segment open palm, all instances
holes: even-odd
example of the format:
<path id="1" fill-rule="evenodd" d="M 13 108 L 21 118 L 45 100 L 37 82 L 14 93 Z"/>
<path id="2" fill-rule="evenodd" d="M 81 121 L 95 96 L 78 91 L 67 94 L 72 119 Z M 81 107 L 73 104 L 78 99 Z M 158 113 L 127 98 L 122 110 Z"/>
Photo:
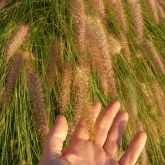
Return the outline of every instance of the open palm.
<path id="1" fill-rule="evenodd" d="M 64 140 L 66 139 L 68 128 L 67 122 L 64 116 L 60 116 L 56 119 L 56 123 L 54 127 L 50 132 L 47 138 L 44 148 L 43 154 L 39 165 L 134 165 L 136 162 L 141 152 L 144 147 L 146 140 L 146 134 L 140 131 L 135 134 L 130 144 L 125 152 L 119 160 L 117 160 L 116 155 L 118 145 L 126 127 L 128 119 L 128 115 L 125 111 L 119 110 L 120 106 L 119 102 L 113 100 L 107 107 L 100 117 L 98 118 L 101 108 L 101 104 L 97 102 L 92 105 L 93 117 L 95 124 L 95 134 L 94 139 L 90 140 L 86 129 L 85 120 L 83 119 L 79 122 L 71 139 L 71 141 L 67 148 L 63 152 L 62 149 Z"/>

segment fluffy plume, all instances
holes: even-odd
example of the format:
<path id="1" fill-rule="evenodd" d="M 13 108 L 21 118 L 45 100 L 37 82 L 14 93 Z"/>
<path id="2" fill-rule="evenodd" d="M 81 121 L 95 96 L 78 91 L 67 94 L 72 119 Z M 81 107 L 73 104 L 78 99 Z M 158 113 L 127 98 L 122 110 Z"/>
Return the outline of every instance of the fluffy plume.
<path id="1" fill-rule="evenodd" d="M 154 138 L 154 141 L 159 145 L 160 145 L 160 141 L 159 132 L 158 131 L 156 122 L 152 119 L 150 118 L 148 118 L 147 122 L 148 126 L 146 127 L 151 128 L 150 132 L 151 130 L 151 134 Z M 151 126 L 152 124 L 152 128 Z M 158 122 L 158 121 L 157 120 L 157 122 Z"/>
<path id="2" fill-rule="evenodd" d="M 131 63 L 131 55 L 128 41 L 126 36 L 124 35 L 126 34 L 120 33 L 119 38 L 123 53 L 124 57 L 128 63 Z"/>
<path id="3" fill-rule="evenodd" d="M 119 54 L 121 50 L 121 46 L 119 41 L 111 35 L 108 36 L 109 50 L 112 55 Z"/>
<path id="4" fill-rule="evenodd" d="M 106 15 L 105 10 L 104 4 L 103 0 L 92 0 L 92 2 L 95 8 L 98 12 L 98 13 L 101 18 L 105 18 Z"/>
<path id="5" fill-rule="evenodd" d="M 108 0 L 109 3 L 113 8 L 118 18 L 121 28 L 121 30 L 125 32 L 126 34 L 128 31 L 128 26 L 127 22 L 126 15 L 124 7 L 122 0 Z"/>
<path id="6" fill-rule="evenodd" d="M 28 77 L 29 93 L 30 99 L 32 104 L 35 117 L 37 119 L 38 131 L 41 136 L 43 141 L 47 135 L 49 130 L 47 117 L 45 105 L 43 95 L 41 84 L 38 74 L 34 72 L 29 71 Z"/>
<path id="7" fill-rule="evenodd" d="M 6 53 L 7 59 L 10 59 L 16 52 L 16 50 L 17 52 L 25 40 L 26 36 L 27 38 L 28 32 L 29 27 L 26 25 L 20 25 L 15 32 L 15 33 L 9 42 L 7 46 Z"/>
<path id="8" fill-rule="evenodd" d="M 161 7 L 165 10 L 165 1 L 163 0 L 157 0 Z"/>
<path id="9" fill-rule="evenodd" d="M 142 52 L 141 51 L 137 51 L 135 54 L 136 58 L 141 59 L 143 59 L 143 55 L 144 56 Z"/>
<path id="10" fill-rule="evenodd" d="M 156 4 L 159 16 L 160 21 L 161 19 L 164 20 L 165 18 L 165 10 L 163 10 L 163 9 L 158 2 Z"/>
<path id="11" fill-rule="evenodd" d="M 88 97 L 89 90 L 88 92 L 89 82 L 89 75 L 88 70 L 84 67 L 78 67 L 76 68 L 75 79 L 74 84 L 76 92 L 75 95 L 75 105 L 74 110 L 75 108 L 75 115 L 74 113 L 76 123 L 76 125 L 78 120 L 79 122 L 79 120 L 82 116 L 82 111 L 85 110 L 84 105 L 83 106 L 82 102 L 88 102 L 89 96 Z M 85 105 L 86 107 L 86 104 Z"/>
<path id="12" fill-rule="evenodd" d="M 93 123 L 91 109 L 91 105 L 89 89 L 89 78 L 90 68 L 88 64 L 84 63 L 82 63 L 81 66 L 80 66 L 76 68 L 75 77 L 74 85 L 75 87 L 75 99 L 74 116 L 74 125 L 76 125 L 81 117 L 85 119 L 87 129 L 90 136 L 91 137 L 93 137 L 94 131 L 93 127 Z"/>
<path id="13" fill-rule="evenodd" d="M 85 27 L 86 27 L 85 24 L 85 8 L 84 1 L 82 0 L 72 0 L 71 3 L 71 9 L 74 21 L 74 25 L 76 36 L 77 41 L 80 53 L 83 54 L 85 50 L 84 46 L 85 34 L 85 30 L 86 32 Z"/>
<path id="14" fill-rule="evenodd" d="M 64 67 L 61 80 L 61 85 L 60 100 L 60 113 L 63 114 L 64 114 L 67 109 L 68 102 L 70 97 L 71 87 L 72 79 L 73 75 L 72 77 L 73 72 L 72 74 L 72 69 L 71 64 L 67 62 L 67 63 L 64 64 Z"/>
<path id="15" fill-rule="evenodd" d="M 139 1 L 140 0 L 128 0 L 129 8 L 132 15 L 133 20 L 134 24 L 134 28 L 136 39 L 138 43 L 142 43 L 143 41 L 143 37 L 144 29 L 142 13 L 141 8 Z"/>
<path id="16" fill-rule="evenodd" d="M 158 23 L 159 21 L 158 12 L 156 4 L 158 2 L 155 0 L 146 0 L 148 7 L 153 17 L 154 21 Z"/>
<path id="17" fill-rule="evenodd" d="M 153 125 L 153 122 L 150 122 L 150 124 L 152 124 L 153 126 L 152 129 L 151 129 L 152 131 L 151 131 L 153 135 L 154 139 L 156 141 L 157 144 L 160 144 L 160 138 L 159 138 L 159 133 L 158 133 L 157 126 L 156 126 L 156 123 Z M 150 125 L 151 126 L 151 125 Z"/>
<path id="18" fill-rule="evenodd" d="M 144 95 L 146 99 L 146 102 L 149 106 L 153 101 L 151 97 L 151 91 L 148 90 L 149 88 L 145 83 L 141 83 L 141 88 Z"/>
<path id="19" fill-rule="evenodd" d="M 141 165 L 147 165 L 149 161 L 148 159 L 147 150 L 146 152 L 146 147 L 145 147 L 142 152 L 140 156 L 140 159 Z"/>
<path id="20" fill-rule="evenodd" d="M 152 41 L 146 40 L 146 43 L 144 45 L 145 49 L 147 49 L 145 50 L 149 52 L 148 53 L 152 59 L 153 61 L 162 73 L 164 76 L 165 74 L 165 68 L 159 53 L 158 52 Z"/>
<path id="21" fill-rule="evenodd" d="M 87 32 L 86 34 L 88 39 L 88 43 L 92 43 L 94 47 L 92 48 L 97 48 L 96 51 L 88 46 L 88 49 L 91 49 L 91 56 L 96 55 L 94 58 L 95 61 L 95 59 L 97 60 L 96 62 L 99 66 L 103 65 L 104 66 L 97 69 L 100 70 L 104 67 L 104 70 L 103 69 L 102 73 L 104 72 L 104 74 L 108 83 L 108 87 L 109 91 L 112 95 L 116 95 L 116 90 L 117 92 L 116 86 L 115 73 L 114 75 L 112 60 L 109 51 L 109 47 L 107 38 L 104 27 L 103 26 L 100 19 L 88 17 L 86 18 Z M 102 64 L 98 64 L 100 59 L 101 59 Z M 96 54 L 96 53 L 100 53 L 97 55 Z"/>
<path id="22" fill-rule="evenodd" d="M 88 35 L 88 31 L 87 30 L 86 41 L 87 49 L 91 55 L 92 59 L 93 66 L 94 64 L 96 67 L 97 72 L 99 76 L 101 87 L 105 95 L 108 95 L 109 91 L 108 87 L 107 74 L 105 70 L 105 68 L 103 64 L 104 62 L 101 56 L 100 57 L 101 51 L 98 46 L 97 44 L 98 44 L 97 40 L 92 39 L 92 38 L 90 31 Z"/>
<path id="23" fill-rule="evenodd" d="M 151 87 L 156 100 L 156 102 L 162 116 L 163 117 L 165 118 L 165 105 L 164 101 L 165 99 L 165 95 L 163 91 L 163 90 L 158 83 L 154 82 L 152 84 L 151 82 Z"/>
<path id="24" fill-rule="evenodd" d="M 13 93 L 13 89 L 15 85 L 18 73 L 21 65 L 22 59 L 22 55 L 20 53 L 16 53 L 12 58 L 10 61 L 9 69 L 7 74 L 5 87 L 4 90 L 4 94 L 3 103 L 5 104 L 9 104 L 11 100 Z"/>
<path id="25" fill-rule="evenodd" d="M 6 6 L 7 2 L 7 0 L 0 0 L 0 9 L 4 8 Z"/>
<path id="26" fill-rule="evenodd" d="M 53 40 L 50 51 L 50 54 L 48 66 L 48 79 L 49 85 L 51 88 L 54 83 L 56 74 L 57 63 L 57 59 L 59 52 L 59 43 L 58 45 L 57 41 Z"/>
<path id="27" fill-rule="evenodd" d="M 151 90 L 151 87 L 148 85 L 144 83 L 141 83 L 141 88 L 143 95 L 144 95 L 146 104 L 150 107 L 151 111 L 155 113 L 156 111 L 156 104 L 153 94 Z"/>
<path id="28" fill-rule="evenodd" d="M 145 131 L 144 128 L 143 123 L 140 121 L 139 120 L 136 124 L 136 130 L 139 131 Z"/>

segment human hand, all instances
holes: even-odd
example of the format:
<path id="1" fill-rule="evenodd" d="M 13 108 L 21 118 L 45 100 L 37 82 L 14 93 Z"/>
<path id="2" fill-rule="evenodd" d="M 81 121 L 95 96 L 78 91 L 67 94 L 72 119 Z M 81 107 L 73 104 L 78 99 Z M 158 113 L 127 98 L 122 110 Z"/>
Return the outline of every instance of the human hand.
<path id="1" fill-rule="evenodd" d="M 63 152 L 62 149 L 64 140 L 66 139 L 68 128 L 67 122 L 64 116 L 58 116 L 54 127 L 48 135 L 44 148 L 41 160 L 39 165 L 134 165 L 136 162 L 146 142 L 147 137 L 145 133 L 141 131 L 137 132 L 134 136 L 127 149 L 118 161 L 116 155 L 117 149 L 121 138 L 125 130 L 128 119 L 128 115 L 125 111 L 119 110 L 120 106 L 120 102 L 114 101 L 110 103 L 102 114 L 97 120 L 97 118 L 101 110 L 101 104 L 97 102 L 92 105 L 93 117 L 95 124 L 95 135 L 93 139 L 89 139 L 85 124 L 84 119 L 79 122 L 72 136 L 71 141 L 67 148 Z"/>

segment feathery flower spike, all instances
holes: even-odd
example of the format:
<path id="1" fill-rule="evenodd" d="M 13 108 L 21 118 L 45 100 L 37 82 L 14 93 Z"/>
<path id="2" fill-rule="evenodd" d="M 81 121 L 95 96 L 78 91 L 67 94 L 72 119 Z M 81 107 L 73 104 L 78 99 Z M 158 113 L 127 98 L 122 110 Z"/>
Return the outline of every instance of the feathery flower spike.
<path id="1" fill-rule="evenodd" d="M 63 114 L 64 114 L 67 109 L 68 102 L 70 97 L 71 87 L 72 79 L 73 75 L 72 77 L 73 72 L 72 74 L 72 69 L 71 64 L 67 62 L 67 63 L 64 64 L 64 68 L 63 70 L 61 82 L 61 86 L 60 99 L 59 98 L 60 102 L 60 113 Z"/>
<path id="2" fill-rule="evenodd" d="M 165 1 L 161 0 L 157 0 L 161 7 L 165 10 Z"/>
<path id="3" fill-rule="evenodd" d="M 85 27 L 86 27 L 85 24 L 85 8 L 84 1 L 82 0 L 71 0 L 71 10 L 73 17 L 74 21 L 74 25 L 76 37 L 80 53 L 83 54 L 84 54 L 85 50 L 84 46 L 85 36 L 85 30 L 86 32 Z"/>
<path id="4" fill-rule="evenodd" d="M 139 1 L 140 0 L 128 0 L 129 8 L 132 15 L 133 20 L 134 24 L 134 28 L 136 39 L 139 44 L 143 42 L 143 39 L 144 27 L 142 14 L 141 7 Z"/>
<path id="5" fill-rule="evenodd" d="M 98 13 L 101 18 L 105 18 L 106 15 L 105 10 L 104 4 L 103 0 L 92 0 L 94 6 L 98 12 Z"/>
<path id="6" fill-rule="evenodd" d="M 148 163 L 148 157 L 146 149 L 146 146 L 145 146 L 140 156 L 140 161 L 141 165 L 147 165 Z M 142 122 L 138 122 L 137 127 L 138 130 L 141 131 L 145 131 L 143 126 Z"/>
<path id="7" fill-rule="evenodd" d="M 98 44 L 97 40 L 93 39 L 93 36 L 92 36 L 90 31 L 87 31 L 86 36 L 86 45 L 87 49 L 89 52 L 92 58 L 92 64 L 96 67 L 97 73 L 98 73 L 101 85 L 101 87 L 105 95 L 108 95 L 109 92 L 107 78 L 107 74 L 105 70 L 105 68 L 103 64 L 104 62 L 100 55 L 101 54 L 101 50 L 99 48 L 97 44 Z"/>
<path id="8" fill-rule="evenodd" d="M 112 55 L 119 54 L 121 51 L 121 46 L 119 41 L 111 35 L 108 36 L 109 50 Z"/>
<path id="9" fill-rule="evenodd" d="M 117 93 L 116 81 L 114 72 L 113 67 L 112 60 L 110 55 L 108 42 L 105 30 L 102 23 L 101 24 L 101 20 L 96 18 L 87 17 L 86 19 L 86 23 L 88 28 L 87 29 L 87 34 L 90 36 L 88 36 L 91 42 L 95 42 L 96 44 L 97 49 L 99 52 L 100 59 L 102 59 L 102 64 L 104 68 L 104 72 L 106 73 L 106 77 L 108 84 L 109 91 L 112 95 L 116 95 Z"/>
<path id="10" fill-rule="evenodd" d="M 26 25 L 20 25 L 15 32 L 15 33 L 12 37 L 7 46 L 6 52 L 7 60 L 9 60 L 16 52 L 16 50 L 17 52 L 25 40 L 28 34 L 28 29 L 30 28 Z"/>
<path id="11" fill-rule="evenodd" d="M 152 41 L 146 40 L 146 44 L 145 42 L 144 47 L 148 52 L 148 53 L 152 59 L 153 61 L 159 69 L 164 76 L 165 74 L 165 67 L 160 56 L 160 55 L 157 50 Z"/>
<path id="12" fill-rule="evenodd" d="M 85 120 L 86 126 L 88 133 L 91 139 L 93 137 L 94 133 L 94 128 L 93 130 L 94 125 L 93 124 L 93 120 L 91 110 L 91 105 L 89 89 L 89 80 L 90 68 L 88 64 L 84 62 L 82 62 L 80 66 L 76 68 L 75 77 L 74 85 L 75 87 L 75 105 L 74 110 L 75 108 L 74 115 L 74 125 L 76 125 L 80 118 L 86 119 Z"/>
<path id="13" fill-rule="evenodd" d="M 10 63 L 8 72 L 7 74 L 5 86 L 4 93 L 3 103 L 5 104 L 9 104 L 11 100 L 13 94 L 13 90 L 15 85 L 18 73 L 21 65 L 22 59 L 22 54 L 21 54 L 17 52 L 12 58 L 11 60 L 10 58 Z"/>
<path id="14" fill-rule="evenodd" d="M 159 3 L 157 2 L 156 4 L 158 12 L 159 18 L 161 20 L 165 20 L 165 10 L 161 7 Z"/>
<path id="15" fill-rule="evenodd" d="M 160 111 L 160 115 L 161 114 L 164 119 L 165 117 L 165 105 L 164 101 L 165 99 L 165 95 L 163 91 L 163 90 L 158 83 L 154 82 L 150 84 L 152 85 L 151 86 L 153 93 L 154 94 L 157 105 Z"/>
<path id="16" fill-rule="evenodd" d="M 43 141 L 45 139 L 47 135 L 49 130 L 47 117 L 45 105 L 43 95 L 41 84 L 38 74 L 34 72 L 30 71 L 29 70 L 28 77 L 29 93 L 30 98 L 32 105 L 34 114 L 37 120 L 38 130 L 38 131 L 41 136 Z"/>
<path id="17" fill-rule="evenodd" d="M 126 17 L 126 15 L 124 7 L 122 0 L 108 0 L 108 2 L 110 5 L 111 6 L 112 6 L 118 18 L 121 28 L 121 30 L 125 33 L 129 32 L 128 31 L 128 25 Z"/>
<path id="18" fill-rule="evenodd" d="M 156 4 L 158 2 L 155 0 L 147 0 L 147 3 L 151 13 L 155 22 L 158 23 L 159 21 L 158 12 Z"/>
<path id="19" fill-rule="evenodd" d="M 4 8 L 6 6 L 7 2 L 7 0 L 1 0 L 0 3 L 0 9 Z"/>
<path id="20" fill-rule="evenodd" d="M 51 46 L 50 53 L 49 61 L 48 66 L 48 82 L 50 87 L 52 87 L 54 83 L 56 74 L 57 63 L 57 59 L 59 52 L 59 43 L 58 45 L 57 41 L 53 41 Z"/>

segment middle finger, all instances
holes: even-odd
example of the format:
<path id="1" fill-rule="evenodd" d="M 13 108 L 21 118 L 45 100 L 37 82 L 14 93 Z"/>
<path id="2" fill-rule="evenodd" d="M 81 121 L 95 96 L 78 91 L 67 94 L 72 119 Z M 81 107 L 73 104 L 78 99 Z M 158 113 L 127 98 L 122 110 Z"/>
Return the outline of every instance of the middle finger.
<path id="1" fill-rule="evenodd" d="M 120 103 L 117 101 L 112 101 L 107 107 L 105 111 L 103 113 L 100 118 L 96 123 L 95 127 L 96 133 L 95 132 L 94 142 L 99 145 L 103 146 L 103 144 L 104 144 L 107 137 L 108 132 L 111 126 L 114 119 L 118 112 L 120 107 Z"/>

